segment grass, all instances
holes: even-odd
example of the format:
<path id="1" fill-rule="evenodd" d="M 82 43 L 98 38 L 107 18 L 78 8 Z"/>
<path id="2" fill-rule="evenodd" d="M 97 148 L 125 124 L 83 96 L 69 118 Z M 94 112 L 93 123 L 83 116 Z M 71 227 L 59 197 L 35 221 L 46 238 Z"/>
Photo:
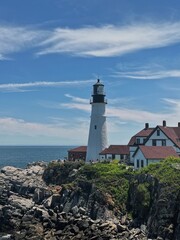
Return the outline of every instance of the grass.
<path id="1" fill-rule="evenodd" d="M 152 175 L 160 181 L 158 182 L 164 183 L 168 185 L 171 185 L 174 190 L 180 189 L 180 158 L 178 158 L 170 157 L 160 162 L 155 164 L 151 164 L 147 167 L 142 169 L 138 172 L 138 174 L 142 174 L 142 173 L 146 174 L 150 174 Z"/>

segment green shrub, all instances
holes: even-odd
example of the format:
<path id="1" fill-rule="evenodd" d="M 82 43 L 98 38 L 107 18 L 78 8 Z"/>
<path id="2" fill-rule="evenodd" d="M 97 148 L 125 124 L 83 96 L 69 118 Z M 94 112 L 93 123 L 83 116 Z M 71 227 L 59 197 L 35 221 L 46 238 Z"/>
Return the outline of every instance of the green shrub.
<path id="1" fill-rule="evenodd" d="M 102 192 L 107 193 L 111 195 L 116 205 L 122 209 L 124 209 L 128 198 L 129 182 L 126 176 L 133 173 L 132 172 L 128 170 L 126 165 L 120 164 L 119 165 L 119 161 L 114 161 L 110 163 L 102 162 L 104 163 L 88 164 L 84 165 L 80 170 L 78 174 L 85 179 L 95 184 Z"/>
<path id="2" fill-rule="evenodd" d="M 50 162 L 45 170 L 43 175 L 43 179 L 45 180 L 47 184 L 55 184 L 59 185 L 68 183 L 73 182 L 71 181 L 75 179 L 69 176 L 73 169 L 78 169 L 85 164 L 84 163 L 83 161 L 76 161 L 74 162 L 70 161 L 66 161 L 64 162 Z"/>
<path id="3" fill-rule="evenodd" d="M 138 174 L 141 173 L 150 174 L 158 179 L 160 182 L 165 183 L 172 186 L 172 189 L 177 190 L 175 189 L 180 189 L 180 158 L 170 157 L 158 163 L 154 164 L 150 164 L 149 166 L 142 169 L 138 172 Z"/>

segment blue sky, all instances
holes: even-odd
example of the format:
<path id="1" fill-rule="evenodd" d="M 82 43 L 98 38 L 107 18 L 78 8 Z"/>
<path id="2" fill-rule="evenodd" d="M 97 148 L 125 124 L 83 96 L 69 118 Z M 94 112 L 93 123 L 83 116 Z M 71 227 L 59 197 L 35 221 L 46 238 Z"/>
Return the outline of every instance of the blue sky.
<path id="1" fill-rule="evenodd" d="M 98 77 L 104 82 L 108 103 L 107 108 L 108 144 L 126 144 L 132 135 L 143 128 L 145 122 L 149 122 L 151 126 L 156 126 L 166 119 L 168 126 L 176 126 L 180 119 L 180 4 L 178 0 L 139 1 L 123 0 L 34 0 L 29 1 L 19 0 L 0 0 L 0 145 L 87 145 L 91 108 L 89 101 L 92 91 L 92 86 Z"/>

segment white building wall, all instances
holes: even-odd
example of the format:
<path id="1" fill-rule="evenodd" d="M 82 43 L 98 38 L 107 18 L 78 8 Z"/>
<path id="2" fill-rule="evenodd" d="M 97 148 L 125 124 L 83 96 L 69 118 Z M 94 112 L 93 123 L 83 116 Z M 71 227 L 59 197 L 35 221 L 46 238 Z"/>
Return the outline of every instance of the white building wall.
<path id="1" fill-rule="evenodd" d="M 121 159 L 119 154 L 114 156 L 116 157 L 115 158 L 116 160 L 120 160 Z"/>
<path id="2" fill-rule="evenodd" d="M 106 154 L 106 159 L 112 159 L 112 154 Z"/>
<path id="3" fill-rule="evenodd" d="M 153 134 L 148 140 L 145 145 L 148 146 L 152 146 L 152 141 L 153 139 L 158 141 L 156 141 L 157 146 L 162 146 L 162 141 L 160 140 L 166 140 L 166 146 L 172 146 L 179 155 L 180 153 L 180 148 L 179 148 L 173 145 L 176 145 L 163 133 L 160 129 L 160 136 L 157 136 L 157 131 L 153 133 Z"/>
<path id="4" fill-rule="evenodd" d="M 105 160 L 106 159 L 106 155 L 99 155 L 99 159 L 101 160 Z"/>
<path id="5" fill-rule="evenodd" d="M 137 146 L 131 146 L 129 147 L 130 155 L 130 163 L 134 164 L 132 163 L 134 163 L 133 155 L 137 148 Z"/>
<path id="6" fill-rule="evenodd" d="M 142 153 L 140 149 L 139 149 L 135 155 L 134 158 L 134 168 L 137 169 L 138 169 L 137 164 L 137 160 L 139 160 L 139 168 L 141 168 L 141 161 L 143 161 L 144 168 L 146 165 L 147 167 L 147 163 L 146 159 Z"/>
<path id="7" fill-rule="evenodd" d="M 160 129 L 160 134 L 161 135 L 157 136 L 157 131 L 153 133 L 146 143 L 145 145 L 148 146 L 152 146 L 152 140 L 157 140 L 159 139 L 159 141 L 157 141 L 157 143 L 158 145 L 156 146 L 162 146 L 162 144 L 161 140 L 164 140 L 162 139 L 166 140 L 166 146 L 174 146 L 173 142 L 170 140 L 169 139 Z"/>
<path id="8" fill-rule="evenodd" d="M 149 166 L 148 165 L 153 163 L 157 163 L 161 161 L 160 159 L 146 159 L 140 149 L 139 149 L 135 155 L 134 160 L 134 167 L 135 169 L 140 169 L 141 167 L 141 161 L 143 161 L 143 167 Z M 137 160 L 139 160 L 139 168 L 137 166 Z"/>
<path id="9" fill-rule="evenodd" d="M 104 103 L 92 103 L 91 119 L 90 126 L 87 151 L 86 161 L 96 160 L 99 159 L 99 153 L 103 150 L 108 147 L 107 138 L 107 129 L 105 112 L 105 108 L 106 104 Z"/>

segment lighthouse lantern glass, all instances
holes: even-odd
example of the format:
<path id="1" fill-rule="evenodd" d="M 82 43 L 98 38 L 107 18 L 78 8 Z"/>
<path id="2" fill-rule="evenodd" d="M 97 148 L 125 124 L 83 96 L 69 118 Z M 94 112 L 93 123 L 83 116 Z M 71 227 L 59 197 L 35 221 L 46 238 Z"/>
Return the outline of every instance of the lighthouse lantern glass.
<path id="1" fill-rule="evenodd" d="M 101 85 L 99 85 L 97 89 L 97 94 L 103 94 L 103 86 Z"/>

